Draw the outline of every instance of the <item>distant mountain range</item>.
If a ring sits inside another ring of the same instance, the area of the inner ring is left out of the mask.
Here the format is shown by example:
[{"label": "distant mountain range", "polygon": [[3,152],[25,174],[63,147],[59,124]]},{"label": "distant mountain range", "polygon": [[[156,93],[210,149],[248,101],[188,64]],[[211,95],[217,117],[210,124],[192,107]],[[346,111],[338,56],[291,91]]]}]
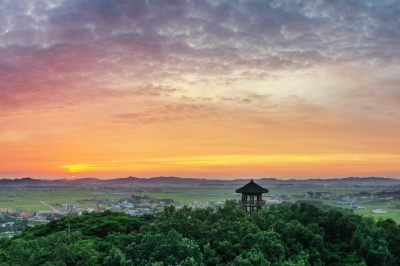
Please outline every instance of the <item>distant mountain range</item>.
[{"label": "distant mountain range", "polygon": [[[202,187],[213,186],[221,186],[234,187],[246,184],[251,179],[219,180],[189,178],[169,177],[155,177],[147,179],[134,177],[129,177],[105,180],[94,178],[68,179],[45,180],[41,179],[34,179],[29,177],[18,179],[0,179],[0,187],[31,187],[44,186],[67,187],[98,186],[109,186],[150,187],[160,186],[173,187],[177,187],[198,186]],[[271,178],[256,179],[255,182],[262,186],[277,186],[288,187],[293,186],[297,187],[328,186],[400,186],[400,180],[380,177],[348,177],[339,179],[316,179],[296,180],[298,179],[282,180]]]}]

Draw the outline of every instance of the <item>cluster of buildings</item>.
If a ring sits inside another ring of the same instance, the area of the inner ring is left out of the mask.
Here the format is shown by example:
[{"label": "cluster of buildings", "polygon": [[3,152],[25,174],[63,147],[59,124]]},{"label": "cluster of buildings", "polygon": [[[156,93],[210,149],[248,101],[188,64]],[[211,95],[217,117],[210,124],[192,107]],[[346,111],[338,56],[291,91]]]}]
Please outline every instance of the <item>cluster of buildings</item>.
[{"label": "cluster of buildings", "polygon": [[3,227],[11,227],[16,223],[14,222],[7,222],[5,223],[1,223],[0,226]]},{"label": "cluster of buildings", "polygon": [[[360,201],[360,203],[368,203],[374,200],[379,200],[388,201],[393,200],[393,197],[380,197],[373,195],[365,195],[361,194],[357,195],[350,195],[341,193],[321,192],[308,192],[304,194],[304,198],[318,198],[326,200],[336,200],[331,203],[334,205],[346,205],[351,206],[352,209],[366,209],[360,206],[357,201]],[[376,214],[384,214],[389,213],[385,210],[381,209],[376,209],[371,211],[371,213]]]},{"label": "cluster of buildings", "polygon": [[[164,205],[168,205],[171,203],[161,202],[163,201],[156,203],[152,203],[144,202],[140,204],[135,208],[134,206],[131,208],[126,208],[125,211],[128,214],[136,216],[140,216],[146,214],[153,214],[158,212],[162,210]],[[220,207],[226,203],[224,202],[203,202],[193,201],[195,202],[188,204],[184,204],[187,206],[195,209],[197,208],[201,208],[210,207],[216,210]],[[181,202],[179,201],[174,204],[176,209],[180,209],[185,205]]]},{"label": "cluster of buildings", "polygon": [[[0,215],[11,215],[18,218],[26,218],[31,221],[48,222],[51,218],[71,214],[81,214],[85,212],[101,212],[107,210],[113,210],[124,211],[128,214],[138,216],[155,213],[163,209],[163,206],[168,205],[173,202],[177,210],[185,205],[181,202],[174,202],[170,199],[162,200],[151,199],[147,196],[133,196],[131,192],[126,192],[116,193],[108,191],[91,193],[96,195],[108,193],[122,195],[131,195],[130,198],[112,200],[106,199],[98,199],[94,198],[82,200],[77,200],[76,204],[67,203],[51,206],[43,202],[41,202],[52,209],[34,212],[27,212],[19,208],[15,211],[10,208],[0,208]],[[263,207],[272,204],[277,204],[291,200],[291,196],[272,193],[258,185],[252,180],[250,183],[239,189],[230,195],[222,193],[208,194],[211,196],[219,196],[223,197],[230,196],[242,196],[242,200],[238,200],[238,204],[247,210],[250,214],[261,209]],[[342,193],[324,192],[317,192],[307,191],[304,195],[292,196],[292,197],[328,200],[332,200],[334,205],[348,205],[355,209],[361,209],[365,208],[358,205],[357,200],[361,202],[369,202],[377,197],[365,192],[358,195],[350,195]],[[187,206],[194,208],[199,208],[210,207],[216,210],[225,203],[224,201],[214,202],[201,202],[195,201]],[[373,213],[386,213],[383,209],[372,210]],[[200,193],[191,191],[184,194],[196,195]],[[393,199],[390,197],[385,200]]]},{"label": "cluster of buildings", "polygon": [[[56,207],[65,213],[76,213],[80,214],[84,212],[88,212],[110,210],[121,210],[125,211],[125,213],[136,216],[140,216],[146,214],[152,214],[162,210],[164,206],[171,204],[171,201],[159,200],[150,200],[141,198],[140,200],[130,199],[107,200],[103,199],[95,200],[90,201],[95,204],[90,206],[82,207],[67,203]],[[193,208],[207,207],[211,207],[217,209],[225,203],[224,201],[216,202],[203,202],[193,201],[195,202],[186,205]],[[184,204],[179,201],[173,203],[177,209],[181,208]]]},{"label": "cluster of buildings", "polygon": [[376,199],[383,200],[391,200],[394,198],[392,197],[383,197],[383,198],[373,195],[369,195],[367,196],[362,194],[360,195],[351,195],[343,193],[323,192],[315,192],[309,191],[304,194],[304,198],[315,198],[327,200],[334,200],[346,202],[354,202],[358,200],[365,202],[369,202],[372,200],[378,200]]}]

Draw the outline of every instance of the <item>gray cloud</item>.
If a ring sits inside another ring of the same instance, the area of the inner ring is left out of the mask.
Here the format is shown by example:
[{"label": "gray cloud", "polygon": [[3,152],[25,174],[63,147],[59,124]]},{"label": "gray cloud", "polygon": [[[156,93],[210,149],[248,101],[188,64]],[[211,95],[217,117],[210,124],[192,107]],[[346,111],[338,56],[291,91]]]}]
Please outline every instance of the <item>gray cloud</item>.
[{"label": "gray cloud", "polygon": [[[89,0],[73,1],[61,1],[57,7],[51,8],[45,6],[42,1],[28,1],[25,8],[9,0],[2,9],[4,14],[2,22],[3,38],[10,36],[8,45],[16,45],[21,41],[16,37],[40,36],[45,32],[48,38],[36,40],[37,45],[53,45],[57,43],[100,45],[104,40],[115,47],[132,48],[144,47],[151,52],[159,52],[178,56],[193,53],[197,59],[215,57],[233,60],[236,56],[250,60],[278,56],[286,57],[293,62],[300,63],[287,52],[309,53],[316,55],[321,54],[338,59],[358,59],[357,53],[349,51],[343,56],[334,52],[346,52],[346,48],[361,48],[364,57],[373,54],[384,45],[390,50],[382,51],[382,55],[389,52],[393,53],[399,40],[399,1],[308,1],[298,5],[292,1],[178,1],[172,5],[169,1],[93,1]],[[316,59],[311,55],[310,60]]]},{"label": "gray cloud", "polygon": [[[10,105],[17,106],[21,99],[29,100],[44,99],[46,95],[80,91],[80,95],[89,97],[91,93],[89,87],[110,92],[114,79],[145,84],[167,82],[171,80],[189,82],[201,82],[209,78],[228,84],[237,80],[258,80],[268,78],[277,71],[307,69],[334,63],[348,63],[366,67],[398,64],[400,60],[400,1],[299,1],[206,1],[185,1],[71,0],[65,1],[23,0],[17,1],[2,1],[0,8],[0,72],[0,97]],[[43,95],[36,98],[31,95]]]}]

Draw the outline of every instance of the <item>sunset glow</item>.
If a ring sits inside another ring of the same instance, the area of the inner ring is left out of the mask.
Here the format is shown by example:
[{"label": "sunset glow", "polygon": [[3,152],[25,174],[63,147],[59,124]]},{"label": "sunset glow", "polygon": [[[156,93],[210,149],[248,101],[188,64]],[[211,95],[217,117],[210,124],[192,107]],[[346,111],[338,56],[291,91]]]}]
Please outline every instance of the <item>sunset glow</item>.
[{"label": "sunset glow", "polygon": [[369,176],[400,177],[400,21],[398,17],[400,5],[395,1],[305,1],[120,1],[66,0],[46,1],[4,1],[0,7],[0,178],[71,178],[94,177],[102,178],[170,176],[225,179],[230,178],[336,178],[352,176]]}]

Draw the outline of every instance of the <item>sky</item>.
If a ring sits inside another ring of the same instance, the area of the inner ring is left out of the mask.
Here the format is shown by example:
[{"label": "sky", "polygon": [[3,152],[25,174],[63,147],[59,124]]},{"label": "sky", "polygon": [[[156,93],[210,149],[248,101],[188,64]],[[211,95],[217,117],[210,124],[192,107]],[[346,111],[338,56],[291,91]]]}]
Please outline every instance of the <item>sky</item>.
[{"label": "sky", "polygon": [[249,0],[202,1],[160,0],[0,0],[0,178],[18,178],[29,177],[45,179],[95,177],[105,179],[132,176],[146,178],[157,176],[216,179],[258,178],[299,179],[380,176],[400,179],[400,1],[313,0],[307,1],[273,0],[269,1]]}]

